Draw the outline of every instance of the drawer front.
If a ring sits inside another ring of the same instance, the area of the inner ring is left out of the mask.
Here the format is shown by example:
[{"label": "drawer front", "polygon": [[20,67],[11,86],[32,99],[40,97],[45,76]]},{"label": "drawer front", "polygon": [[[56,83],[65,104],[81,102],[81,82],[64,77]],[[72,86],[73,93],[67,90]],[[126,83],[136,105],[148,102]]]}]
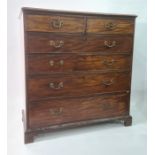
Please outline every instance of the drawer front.
[{"label": "drawer front", "polygon": [[129,70],[131,66],[131,56],[125,55],[84,55],[70,54],[66,54],[52,55],[48,54],[40,55],[42,54],[38,54],[36,55],[32,55],[28,56],[28,66],[29,74],[48,74],[58,72],[66,72],[83,71],[87,71],[106,70],[113,70],[118,69],[125,70]]},{"label": "drawer front", "polygon": [[26,15],[25,18],[25,27],[26,31],[49,32],[60,32],[77,33],[83,33],[85,28],[84,19],[85,18],[77,16],[73,17],[65,16],[52,15],[54,16],[42,15]]},{"label": "drawer front", "polygon": [[78,96],[82,96],[100,93],[108,93],[122,91],[129,90],[130,88],[130,73],[124,72],[122,73],[100,73],[93,74],[89,73],[81,75],[56,75],[48,77],[44,77],[40,78],[39,77],[31,78],[28,81],[28,100],[30,101],[42,99],[47,98],[58,97],[67,96],[69,97],[74,96],[74,97]]},{"label": "drawer front", "polygon": [[132,51],[132,37],[128,36],[122,36],[124,37],[118,36],[94,36],[88,35],[87,37],[67,35],[58,35],[42,34],[38,33],[36,34],[32,33],[28,33],[27,36],[27,40],[26,51],[30,53],[50,53],[65,52],[69,53],[84,52],[123,52],[128,53]]},{"label": "drawer front", "polygon": [[125,94],[121,94],[123,95],[100,96],[96,97],[86,97],[82,98],[51,100],[31,103],[29,106],[29,128],[39,128],[53,125],[57,125],[65,123],[70,123],[74,122],[83,121],[94,119],[100,119],[113,117],[122,116],[128,115],[129,107],[129,96]]},{"label": "drawer front", "polygon": [[90,18],[88,19],[87,28],[87,32],[89,33],[93,33],[110,34],[133,34],[134,32],[134,21],[117,19],[106,19],[102,18],[104,19],[98,18]]}]

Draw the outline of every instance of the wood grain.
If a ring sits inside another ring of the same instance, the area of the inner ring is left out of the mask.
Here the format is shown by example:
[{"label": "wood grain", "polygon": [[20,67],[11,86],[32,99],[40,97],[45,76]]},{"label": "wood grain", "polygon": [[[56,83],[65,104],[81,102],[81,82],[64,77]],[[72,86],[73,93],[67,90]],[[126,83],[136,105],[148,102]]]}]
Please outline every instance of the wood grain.
[{"label": "wood grain", "polygon": [[[59,99],[55,100],[50,100],[39,102],[32,102],[29,108],[29,114],[30,118],[29,123],[29,128],[33,129],[43,127],[59,124],[63,124],[64,123],[80,121],[94,119],[111,117],[120,116],[124,116],[128,115],[128,104],[129,104],[128,100],[129,96],[127,95],[119,95],[117,96],[114,95],[106,97],[102,96],[85,98],[67,99],[62,99],[64,100]],[[59,113],[60,109],[62,109],[61,113]]]},{"label": "wood grain", "polygon": [[[134,30],[134,21],[118,19],[112,19],[96,18],[89,18],[87,24],[87,31],[88,33],[92,33],[109,34],[133,34]],[[111,23],[115,26],[108,29],[108,27],[107,29],[108,24],[112,24]]]},{"label": "wood grain", "polygon": [[124,125],[128,126],[132,124],[132,118],[129,114],[130,102],[131,78],[132,65],[133,45],[135,18],[137,16],[127,15],[121,15],[107,14],[74,12],[26,8],[23,8],[24,28],[24,37],[25,43],[24,47],[25,55],[26,97],[26,107],[23,114],[24,133],[25,137],[25,143],[33,142],[35,136],[41,133],[45,133],[66,128],[75,127],[97,123],[101,123],[106,121],[119,120],[123,121]]},{"label": "wood grain", "polygon": [[[131,53],[132,49],[132,37],[130,36],[107,36],[91,35],[86,37],[75,35],[58,35],[48,34],[32,33],[28,33],[27,36],[27,40],[26,51],[29,53],[55,53],[60,52],[64,53],[87,52],[106,52],[111,53],[109,52],[119,53],[117,52]],[[50,45],[50,41],[54,41],[60,43],[58,42],[62,41],[65,43],[59,48],[54,48],[56,47]],[[116,42],[116,44],[115,46],[110,48],[106,46],[105,41],[109,42],[108,43],[108,45],[110,45],[114,42]]]},{"label": "wood grain", "polygon": [[[34,100],[38,100],[44,98],[55,97],[68,96],[78,96],[91,94],[102,93],[106,93],[129,90],[130,88],[130,74],[125,72],[126,73],[109,73],[81,75],[63,76],[59,75],[43,77],[39,78],[39,77],[29,79],[28,82],[28,93],[29,99],[30,101]],[[54,84],[55,89],[50,87],[50,83],[54,83]],[[63,83],[63,87],[59,88],[60,87],[60,83]]]},{"label": "wood grain", "polygon": [[99,70],[103,71],[110,70],[130,70],[131,64],[131,57],[128,55],[90,55],[70,54],[59,54],[55,55],[51,54],[47,54],[41,55],[42,54],[38,54],[36,55],[29,55],[28,58],[28,66],[29,74],[48,74],[60,72],[67,72],[86,71],[95,71]]},{"label": "wood grain", "polygon": [[[69,17],[64,15],[60,16],[56,15],[55,16],[41,15],[26,15],[25,18],[26,18],[25,27],[26,31],[46,32],[62,32],[79,33],[83,33],[85,29],[84,29],[85,27],[84,22],[84,18],[82,17],[77,16],[73,17]],[[61,28],[54,28],[52,25],[52,24],[55,20],[59,20],[62,21],[63,24],[62,24]]]}]

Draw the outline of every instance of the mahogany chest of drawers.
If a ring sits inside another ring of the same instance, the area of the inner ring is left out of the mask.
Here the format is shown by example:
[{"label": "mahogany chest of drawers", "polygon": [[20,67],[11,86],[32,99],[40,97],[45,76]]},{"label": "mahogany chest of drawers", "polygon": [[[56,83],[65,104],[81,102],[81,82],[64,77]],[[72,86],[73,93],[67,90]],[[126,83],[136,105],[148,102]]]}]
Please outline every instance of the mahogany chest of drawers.
[{"label": "mahogany chest of drawers", "polygon": [[132,122],[132,118],[129,113],[130,105],[131,76],[132,70],[133,40],[134,36],[135,16],[129,15],[100,14],[76,12],[69,12],[27,8],[23,8],[25,56],[26,92],[26,103],[25,110],[23,110],[23,119],[25,130],[25,143],[33,142],[35,136],[39,134],[48,132],[60,129],[103,122],[106,121],[118,120],[123,121],[125,126],[129,126]]}]

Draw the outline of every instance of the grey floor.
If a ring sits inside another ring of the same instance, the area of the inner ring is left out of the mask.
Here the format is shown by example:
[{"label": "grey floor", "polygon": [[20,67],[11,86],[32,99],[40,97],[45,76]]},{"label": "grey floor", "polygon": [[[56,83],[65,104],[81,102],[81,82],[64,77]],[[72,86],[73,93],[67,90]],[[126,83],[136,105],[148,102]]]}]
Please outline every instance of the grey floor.
[{"label": "grey floor", "polygon": [[42,135],[36,138],[34,143],[27,145],[23,145],[23,129],[21,119],[21,113],[19,113],[21,107],[19,101],[14,104],[8,104],[8,155],[146,155],[146,104],[143,96],[138,98],[133,96],[131,102],[131,113],[133,117],[133,125],[130,127],[125,127],[120,123],[108,123],[86,127],[79,128],[73,129]]}]

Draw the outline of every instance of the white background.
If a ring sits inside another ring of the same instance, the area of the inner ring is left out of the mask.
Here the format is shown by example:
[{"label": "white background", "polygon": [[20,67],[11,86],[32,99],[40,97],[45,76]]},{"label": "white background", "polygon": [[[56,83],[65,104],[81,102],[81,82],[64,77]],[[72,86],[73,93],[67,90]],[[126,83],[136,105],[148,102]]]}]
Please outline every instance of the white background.
[{"label": "white background", "polygon": [[[132,155],[136,154],[146,155],[146,0],[98,0],[80,0],[76,1],[70,0],[39,0],[35,1],[25,0],[10,0],[8,3],[8,155],[16,155],[20,154],[25,155],[49,155],[47,154],[66,155],[76,154],[85,155],[98,155],[102,154],[113,155]],[[134,54],[132,86],[131,108],[131,112],[134,118],[133,127],[125,128],[118,124],[110,124],[93,127],[71,130],[45,136],[42,140],[30,145],[24,146],[23,144],[21,116],[21,109],[24,102],[24,65],[23,52],[21,49],[21,42],[19,13],[22,6],[28,6],[33,7],[55,9],[62,10],[85,11],[109,13],[113,13],[134,14],[138,15],[136,23]]]}]

